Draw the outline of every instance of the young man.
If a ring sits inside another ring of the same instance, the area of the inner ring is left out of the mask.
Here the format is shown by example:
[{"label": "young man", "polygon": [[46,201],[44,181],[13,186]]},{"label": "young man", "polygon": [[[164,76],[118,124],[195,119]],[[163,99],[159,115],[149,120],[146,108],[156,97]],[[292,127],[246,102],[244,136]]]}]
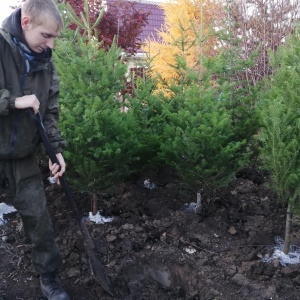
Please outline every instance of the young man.
[{"label": "young man", "polygon": [[47,134],[59,161],[59,165],[49,163],[49,168],[55,178],[59,178],[65,171],[66,164],[61,152],[66,143],[61,137],[57,127],[58,117],[58,95],[59,91],[58,78],[51,56],[54,40],[59,34],[63,27],[63,23],[57,7],[53,0],[27,0],[23,5],[8,17],[2,24],[0,31],[0,193],[3,183],[8,182],[11,192],[13,205],[21,215],[26,235],[32,240],[32,260],[35,269],[40,276],[41,287],[43,295],[48,299],[70,299],[60,284],[57,277],[57,271],[61,263],[61,257],[54,239],[54,233],[49,214],[47,210],[42,178],[38,165],[36,151],[39,144],[39,139],[36,128],[30,117],[29,110],[41,114]]}]

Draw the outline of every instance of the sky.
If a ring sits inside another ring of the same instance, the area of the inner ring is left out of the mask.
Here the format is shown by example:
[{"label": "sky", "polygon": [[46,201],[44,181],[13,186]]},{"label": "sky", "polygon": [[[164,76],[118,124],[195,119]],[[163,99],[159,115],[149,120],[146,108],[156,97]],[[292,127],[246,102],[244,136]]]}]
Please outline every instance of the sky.
[{"label": "sky", "polygon": [[1,4],[0,13],[0,25],[4,19],[12,12],[12,9],[9,7],[12,5],[16,5],[18,1],[19,0],[0,0]]}]

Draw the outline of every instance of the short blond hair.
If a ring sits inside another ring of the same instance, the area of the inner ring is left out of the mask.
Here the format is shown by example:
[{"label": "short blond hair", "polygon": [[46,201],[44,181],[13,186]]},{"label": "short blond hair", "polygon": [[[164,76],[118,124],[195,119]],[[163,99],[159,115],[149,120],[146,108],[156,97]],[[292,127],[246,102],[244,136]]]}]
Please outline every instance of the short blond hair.
[{"label": "short blond hair", "polygon": [[32,22],[36,25],[40,25],[44,22],[46,17],[48,17],[52,18],[52,20],[56,22],[57,26],[57,30],[56,31],[58,32],[62,31],[63,27],[63,21],[60,13],[58,9],[57,5],[54,0],[27,0],[22,4],[21,8],[21,12],[22,16],[27,16],[31,18]]}]

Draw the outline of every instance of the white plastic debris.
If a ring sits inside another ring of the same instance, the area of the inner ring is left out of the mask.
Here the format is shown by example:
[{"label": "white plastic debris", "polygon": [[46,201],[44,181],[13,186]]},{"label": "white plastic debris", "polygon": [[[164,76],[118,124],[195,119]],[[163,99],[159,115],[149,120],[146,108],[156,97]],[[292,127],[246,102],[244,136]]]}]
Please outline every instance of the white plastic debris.
[{"label": "white plastic debris", "polygon": [[196,251],[197,250],[192,247],[187,247],[183,249],[185,250],[185,251],[190,254],[194,254]]},{"label": "white plastic debris", "polygon": [[89,214],[88,220],[96,223],[97,224],[103,224],[108,222],[112,222],[114,218],[112,217],[104,217],[100,214],[99,210],[96,214],[97,215],[93,215],[92,211],[91,213],[90,211]]},{"label": "white plastic debris", "polygon": [[188,203],[184,204],[184,206],[183,210],[189,212],[196,212],[197,203],[195,202],[190,202],[192,203]]},{"label": "white plastic debris", "polygon": [[2,241],[5,242],[8,240],[8,236],[2,236]]},{"label": "white plastic debris", "polygon": [[275,240],[276,246],[274,247],[274,251],[271,257],[263,257],[262,260],[264,262],[270,262],[275,259],[278,259],[283,266],[290,264],[299,264],[300,262],[300,247],[294,246],[296,245],[291,245],[288,254],[283,253],[284,241],[281,237],[277,236],[276,235]]},{"label": "white plastic debris", "polygon": [[8,205],[4,203],[0,203],[0,226],[4,224],[5,223],[3,217],[4,214],[8,214],[9,213],[14,212],[17,210],[12,206]]},{"label": "white plastic debris", "polygon": [[154,189],[156,186],[156,184],[151,182],[149,179],[145,179],[144,182],[144,187],[148,189]]},{"label": "white plastic debris", "polygon": [[200,192],[197,192],[197,200],[196,202],[186,203],[185,202],[183,210],[187,212],[195,213],[200,214],[202,209],[202,197]]}]

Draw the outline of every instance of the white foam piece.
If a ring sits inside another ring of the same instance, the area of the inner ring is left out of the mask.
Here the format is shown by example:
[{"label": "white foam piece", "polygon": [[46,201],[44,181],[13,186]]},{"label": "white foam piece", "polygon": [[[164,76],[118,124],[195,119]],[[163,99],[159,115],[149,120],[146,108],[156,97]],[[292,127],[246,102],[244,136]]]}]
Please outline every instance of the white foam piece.
[{"label": "white foam piece", "polygon": [[0,225],[3,225],[5,223],[3,219],[3,215],[6,214],[13,212],[17,211],[16,210],[13,206],[5,204],[6,203],[0,203]]},{"label": "white foam piece", "polygon": [[105,217],[101,215],[99,211],[95,214],[97,215],[93,215],[93,213],[91,212],[89,212],[89,217],[87,218],[91,221],[96,223],[97,224],[101,224],[109,222],[113,222],[111,221],[115,218],[111,217]]},{"label": "white foam piece", "polygon": [[278,259],[282,265],[295,264],[299,264],[300,262],[300,247],[294,246],[296,245],[291,245],[288,253],[286,255],[283,251],[284,245],[284,241],[281,237],[277,236],[275,238],[276,246],[274,247],[274,251],[271,257],[266,257],[262,258],[263,263],[264,262],[270,262],[275,259]]}]

